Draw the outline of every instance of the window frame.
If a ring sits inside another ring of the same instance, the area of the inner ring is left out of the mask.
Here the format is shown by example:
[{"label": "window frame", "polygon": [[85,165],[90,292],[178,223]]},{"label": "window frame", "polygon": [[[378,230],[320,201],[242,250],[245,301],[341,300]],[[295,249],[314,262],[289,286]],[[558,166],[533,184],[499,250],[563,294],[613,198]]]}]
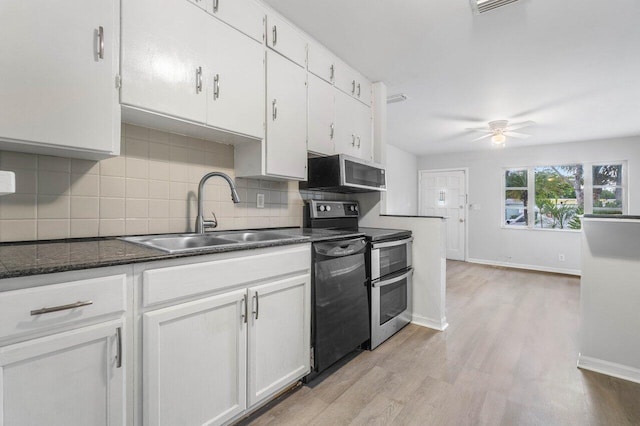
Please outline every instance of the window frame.
[{"label": "window frame", "polygon": [[[535,210],[536,206],[535,201],[535,169],[541,167],[556,167],[568,165],[582,165],[583,169],[584,189],[584,214],[593,214],[593,196],[594,192],[593,179],[593,167],[605,165],[620,165],[622,168],[620,185],[615,185],[622,190],[622,215],[626,215],[628,211],[628,160],[617,160],[615,161],[593,161],[587,162],[573,161],[557,162],[526,166],[503,167],[501,174],[501,211],[500,215],[501,219],[500,226],[503,229],[516,230],[528,230],[548,232],[580,232],[583,230],[551,228],[539,228],[535,226]],[[527,224],[524,226],[507,224],[505,219],[506,205],[506,189],[524,190],[528,191],[527,202]],[[527,170],[527,188],[513,187],[506,188],[506,173],[509,171],[522,171]]]}]

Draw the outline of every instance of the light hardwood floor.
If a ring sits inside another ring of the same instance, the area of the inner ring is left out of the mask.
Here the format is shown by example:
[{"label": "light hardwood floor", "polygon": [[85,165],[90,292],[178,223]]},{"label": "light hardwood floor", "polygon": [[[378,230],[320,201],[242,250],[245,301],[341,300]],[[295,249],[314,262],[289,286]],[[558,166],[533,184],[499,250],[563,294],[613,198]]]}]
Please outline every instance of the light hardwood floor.
[{"label": "light hardwood floor", "polygon": [[253,425],[516,425],[640,425],[640,385],[576,368],[579,312],[579,279],[567,276],[490,267],[449,261],[447,265],[447,315],[450,326],[444,333],[410,325],[374,351],[360,353],[318,383],[303,387],[241,423]]}]

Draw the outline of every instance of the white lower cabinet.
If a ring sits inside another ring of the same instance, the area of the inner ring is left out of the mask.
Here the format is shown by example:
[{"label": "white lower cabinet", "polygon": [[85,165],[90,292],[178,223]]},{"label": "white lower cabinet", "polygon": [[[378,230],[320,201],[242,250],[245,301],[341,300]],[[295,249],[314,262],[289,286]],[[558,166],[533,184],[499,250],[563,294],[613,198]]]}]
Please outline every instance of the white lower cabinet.
[{"label": "white lower cabinet", "polygon": [[142,423],[147,426],[164,425],[220,425],[232,422],[256,408],[306,375],[310,367],[310,246],[306,244],[283,248],[268,248],[242,254],[234,253],[213,258],[204,262],[156,265],[141,273],[141,297],[137,304],[144,310],[140,315],[142,323],[140,353],[142,389]]},{"label": "white lower cabinet", "polygon": [[239,290],[150,312],[143,315],[143,385],[145,425],[185,425],[222,424],[244,411],[246,407],[246,347],[245,300],[246,290]]},{"label": "white lower cabinet", "polygon": [[30,340],[0,348],[0,425],[58,425],[62,426],[79,425],[125,425],[125,399],[123,355],[124,330],[122,321],[114,321],[107,323],[86,327],[41,338]]},{"label": "white lower cabinet", "polygon": [[249,334],[249,406],[254,406],[273,395],[309,371],[310,365],[310,335],[308,328],[310,321],[310,278],[308,274],[267,284],[248,288],[251,308]]},{"label": "white lower cabinet", "polygon": [[96,425],[114,426],[126,424],[126,341],[128,334],[125,325],[126,301],[126,275],[121,268],[108,274],[101,269],[35,276],[2,280],[2,287],[18,289],[0,292],[0,425],[50,425],[73,426]]}]

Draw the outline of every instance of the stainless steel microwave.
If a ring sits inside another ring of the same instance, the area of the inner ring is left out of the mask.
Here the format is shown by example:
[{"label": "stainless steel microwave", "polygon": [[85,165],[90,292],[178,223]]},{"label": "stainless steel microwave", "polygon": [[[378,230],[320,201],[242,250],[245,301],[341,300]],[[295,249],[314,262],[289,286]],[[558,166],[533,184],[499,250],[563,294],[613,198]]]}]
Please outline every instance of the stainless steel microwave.
[{"label": "stainless steel microwave", "polygon": [[370,192],[375,191],[386,191],[386,175],[384,167],[378,164],[341,154],[331,156],[308,158],[308,181],[306,185],[306,189],[342,193]]}]

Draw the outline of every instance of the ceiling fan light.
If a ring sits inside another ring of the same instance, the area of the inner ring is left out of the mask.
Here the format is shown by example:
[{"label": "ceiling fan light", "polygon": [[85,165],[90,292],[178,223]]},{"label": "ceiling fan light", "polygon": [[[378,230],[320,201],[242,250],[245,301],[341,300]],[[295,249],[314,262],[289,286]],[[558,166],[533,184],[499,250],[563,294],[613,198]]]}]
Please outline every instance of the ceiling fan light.
[{"label": "ceiling fan light", "polygon": [[497,145],[499,146],[504,145],[506,141],[506,137],[501,133],[497,133],[492,136],[491,139],[493,145]]}]

